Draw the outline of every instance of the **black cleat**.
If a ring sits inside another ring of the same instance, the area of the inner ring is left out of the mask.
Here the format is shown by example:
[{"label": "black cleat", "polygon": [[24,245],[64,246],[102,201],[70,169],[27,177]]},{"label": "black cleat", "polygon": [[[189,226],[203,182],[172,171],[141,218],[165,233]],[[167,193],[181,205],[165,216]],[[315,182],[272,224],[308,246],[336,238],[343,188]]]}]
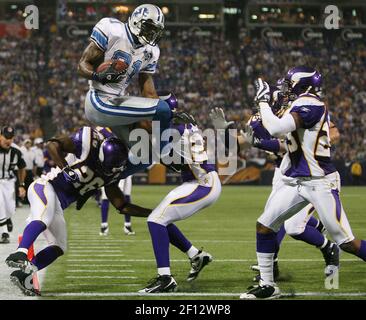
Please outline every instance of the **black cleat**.
[{"label": "black cleat", "polygon": [[6,244],[10,243],[9,236],[9,234],[4,232],[4,234],[3,232],[0,240],[1,245],[2,244]]},{"label": "black cleat", "polygon": [[13,230],[13,224],[11,218],[8,218],[6,221],[7,228],[8,232],[12,232]]},{"label": "black cleat", "polygon": [[259,285],[257,286],[253,286],[248,288],[248,291],[240,295],[240,299],[248,300],[263,299],[275,299],[280,297],[281,296],[279,288],[277,286],[263,285]]},{"label": "black cleat", "polygon": [[[280,274],[278,263],[278,261],[274,261],[273,268],[274,281],[277,282],[279,280]],[[259,282],[261,278],[259,273],[257,275],[253,277],[253,282]],[[252,265],[251,268],[253,271],[257,271],[259,272],[259,266],[257,265]]]},{"label": "black cleat", "polygon": [[17,251],[17,252],[11,254],[7,257],[5,261],[8,266],[12,268],[17,268],[21,269],[24,273],[30,274],[37,271],[37,267],[30,262],[27,256],[24,252]]},{"label": "black cleat", "polygon": [[203,268],[213,260],[212,256],[208,253],[204,251],[200,250],[199,251],[195,256],[190,259],[191,267],[190,273],[189,274],[186,280],[190,282],[196,279]]},{"label": "black cleat", "polygon": [[138,291],[140,293],[155,293],[172,292],[176,291],[177,287],[177,284],[174,278],[170,275],[158,275],[158,277],[154,278],[145,288]]},{"label": "black cleat", "polygon": [[327,277],[333,274],[333,271],[334,267],[339,268],[339,247],[334,243],[329,242],[321,251],[323,255],[326,266],[324,272],[326,277]]},{"label": "black cleat", "polygon": [[102,227],[101,226],[99,235],[102,236],[108,236],[109,231],[109,227],[107,225],[106,227]]},{"label": "black cleat", "polygon": [[31,274],[26,273],[20,270],[15,270],[17,271],[12,272],[10,276],[10,278],[11,282],[21,289],[21,290],[25,295],[30,296],[39,296],[41,295],[39,291],[40,290],[35,289],[33,285],[33,275]]}]

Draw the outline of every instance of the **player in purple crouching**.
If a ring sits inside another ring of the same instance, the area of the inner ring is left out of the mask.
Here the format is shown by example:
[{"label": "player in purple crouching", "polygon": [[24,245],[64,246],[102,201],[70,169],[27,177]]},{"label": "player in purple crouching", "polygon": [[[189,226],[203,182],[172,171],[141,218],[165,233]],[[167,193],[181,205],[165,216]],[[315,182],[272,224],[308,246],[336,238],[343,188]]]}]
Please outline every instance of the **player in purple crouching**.
[{"label": "player in purple crouching", "polygon": [[[71,136],[63,135],[50,140],[47,145],[49,154],[57,166],[48,173],[32,183],[27,191],[30,202],[30,221],[23,233],[23,237],[15,253],[10,254],[6,260],[7,266],[20,269],[13,272],[10,277],[13,283],[19,287],[25,295],[33,295],[40,294],[34,288],[31,279],[32,272],[43,269],[65,253],[67,246],[67,231],[63,212],[72,202],[77,202],[77,209],[81,208],[88,198],[95,193],[97,189],[105,186],[106,195],[115,208],[123,214],[147,217],[152,210],[140,207],[126,202],[123,194],[118,186],[118,182],[131,174],[136,170],[143,169],[143,166],[134,166],[128,160],[128,150],[123,142],[114,137],[106,138],[96,130],[89,127],[83,127]],[[45,237],[49,246],[36,254],[31,262],[27,257],[28,250],[42,232]],[[65,159],[64,154],[69,154]]]}]

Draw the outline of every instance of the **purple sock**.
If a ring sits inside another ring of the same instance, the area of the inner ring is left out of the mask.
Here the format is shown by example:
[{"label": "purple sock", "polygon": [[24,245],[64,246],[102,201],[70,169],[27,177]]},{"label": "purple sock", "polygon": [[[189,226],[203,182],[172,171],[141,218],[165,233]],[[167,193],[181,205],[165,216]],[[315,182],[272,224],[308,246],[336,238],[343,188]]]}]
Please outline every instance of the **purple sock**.
[{"label": "purple sock", "polygon": [[286,232],[283,224],[280,229],[277,233],[276,239],[277,241],[277,251],[275,253],[274,259],[277,259],[279,250],[280,250],[280,246],[282,241],[286,234]]},{"label": "purple sock", "polygon": [[170,267],[169,248],[169,235],[166,227],[162,225],[152,222],[148,222],[148,226],[152,241],[155,256],[158,268]]},{"label": "purple sock", "polygon": [[34,242],[41,233],[47,228],[45,224],[41,221],[37,220],[33,221],[31,221],[26,227],[24,230],[23,234],[22,239],[18,247],[18,248],[22,248],[29,249]]},{"label": "purple sock", "polygon": [[170,243],[176,247],[184,253],[188,251],[192,245],[191,243],[183,234],[174,224],[169,224],[167,227],[168,232],[170,241]]},{"label": "purple sock", "polygon": [[101,215],[102,223],[107,223],[108,221],[109,202],[109,200],[102,200],[101,207]]},{"label": "purple sock", "polygon": [[260,253],[275,253],[278,251],[276,238],[277,234],[274,232],[263,234],[257,232],[257,252]]},{"label": "purple sock", "polygon": [[40,270],[48,266],[60,256],[64,254],[63,253],[62,249],[57,246],[49,246],[37,253],[37,255],[32,259],[32,263]]},{"label": "purple sock", "polygon": [[312,227],[317,228],[317,227],[319,224],[319,219],[318,221],[315,217],[311,216],[307,224],[308,226]]},{"label": "purple sock", "polygon": [[366,261],[366,242],[365,240],[361,240],[361,244],[360,249],[357,255],[359,257],[365,261]]},{"label": "purple sock", "polygon": [[298,235],[292,236],[294,239],[303,241],[309,244],[313,245],[317,247],[321,247],[324,243],[325,239],[324,235],[321,233],[315,228],[308,225],[305,228],[304,232]]}]

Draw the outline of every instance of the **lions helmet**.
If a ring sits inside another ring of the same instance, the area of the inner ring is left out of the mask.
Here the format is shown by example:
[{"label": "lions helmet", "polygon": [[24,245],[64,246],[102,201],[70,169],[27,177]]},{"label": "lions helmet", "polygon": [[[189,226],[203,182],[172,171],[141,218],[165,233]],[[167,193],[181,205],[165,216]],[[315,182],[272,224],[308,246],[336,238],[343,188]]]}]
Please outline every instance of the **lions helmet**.
[{"label": "lions helmet", "polygon": [[149,4],[144,4],[139,6],[134,10],[129,18],[128,23],[129,28],[132,34],[136,36],[140,43],[144,45],[150,45],[155,46],[159,41],[161,39],[164,28],[164,15],[159,7],[155,5]]},{"label": "lions helmet", "polygon": [[300,67],[295,67],[290,69],[287,73],[284,80],[284,93],[287,93],[297,96],[304,93],[312,93],[317,95],[321,95],[322,78],[321,74],[316,70],[310,67],[302,66],[298,66]]},{"label": "lions helmet", "polygon": [[106,175],[109,176],[119,172],[123,170],[127,163],[128,157],[128,150],[125,144],[120,140],[114,137],[111,137],[104,140],[101,144],[99,148],[99,153],[98,157],[102,172]]}]

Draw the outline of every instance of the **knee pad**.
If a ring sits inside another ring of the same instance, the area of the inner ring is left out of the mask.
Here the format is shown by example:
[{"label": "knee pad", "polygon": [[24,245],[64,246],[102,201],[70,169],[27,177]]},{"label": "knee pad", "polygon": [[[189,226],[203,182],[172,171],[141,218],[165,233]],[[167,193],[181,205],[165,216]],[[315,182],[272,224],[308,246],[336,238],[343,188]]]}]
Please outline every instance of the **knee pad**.
[{"label": "knee pad", "polygon": [[290,223],[285,223],[288,221],[285,221],[284,226],[286,233],[287,234],[292,237],[298,236],[299,235],[304,232],[305,228],[300,227],[292,224]]},{"label": "knee pad", "polygon": [[165,101],[161,100],[159,100],[159,102],[157,106],[155,116],[154,114],[153,120],[158,120],[162,122],[169,122],[172,116],[172,112],[169,106]]}]

